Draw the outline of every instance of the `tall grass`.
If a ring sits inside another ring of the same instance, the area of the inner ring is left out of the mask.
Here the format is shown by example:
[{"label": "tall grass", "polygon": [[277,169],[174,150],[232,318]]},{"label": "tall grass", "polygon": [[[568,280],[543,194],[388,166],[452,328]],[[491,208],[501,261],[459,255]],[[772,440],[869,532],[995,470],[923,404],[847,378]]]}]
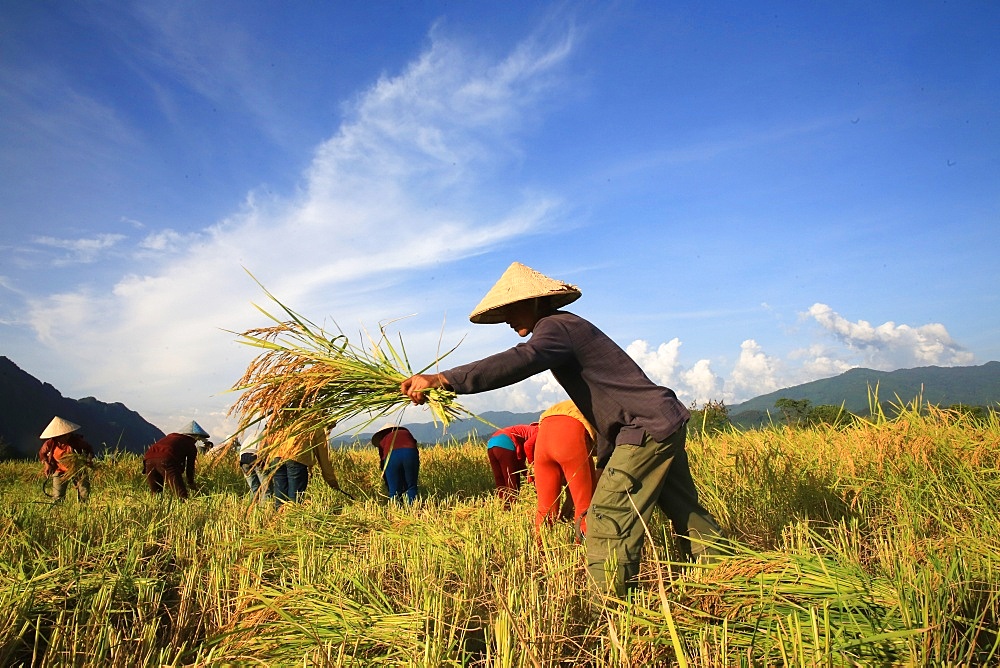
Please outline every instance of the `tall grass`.
[{"label": "tall grass", "polygon": [[944,411],[913,410],[844,428],[779,429],[718,435],[689,442],[691,464],[705,503],[734,538],[733,554],[713,564],[679,564],[663,519],[654,515],[641,588],[627,601],[606,598],[591,587],[571,527],[561,523],[536,538],[533,527],[534,493],[528,486],[509,511],[494,493],[483,443],[476,441],[421,449],[421,500],[412,507],[387,501],[381,486],[377,455],[372,447],[339,450],[333,460],[340,480],[356,501],[313,483],[304,504],[275,509],[251,502],[233,457],[199,471],[199,492],[186,502],[150,495],[141,485],[139,457],[121,453],[101,459],[92,476],[92,500],[51,505],[41,494],[36,462],[0,462],[0,664],[45,666],[278,665],[374,666],[917,665],[981,665],[1000,662],[997,631],[1000,608],[1000,509],[1000,427],[975,425]]}]

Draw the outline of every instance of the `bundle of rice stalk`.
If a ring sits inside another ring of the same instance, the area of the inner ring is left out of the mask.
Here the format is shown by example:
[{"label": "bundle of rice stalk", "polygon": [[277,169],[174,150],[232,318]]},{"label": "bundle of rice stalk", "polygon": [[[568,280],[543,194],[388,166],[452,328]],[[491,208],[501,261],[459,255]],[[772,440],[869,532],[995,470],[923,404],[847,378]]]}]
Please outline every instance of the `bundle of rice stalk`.
[{"label": "bundle of rice stalk", "polygon": [[[274,323],[270,326],[254,328],[238,334],[239,342],[265,351],[253,360],[232,389],[243,393],[228,413],[241,415],[237,434],[256,426],[273,435],[281,432],[285,437],[321,429],[329,432],[336,424],[363,417],[361,428],[409,404],[410,400],[400,392],[400,383],[416,373],[422,373],[436,366],[452,349],[417,372],[412,371],[400,336],[398,349],[390,341],[383,325],[378,340],[369,336],[367,345],[354,345],[339,331],[333,335],[295,312],[265,290],[266,294],[284,311],[284,318],[277,317],[255,304],[256,308]],[[441,389],[430,389],[426,401],[435,424],[439,422],[445,427],[456,419],[475,416],[455,402],[455,393]]]},{"label": "bundle of rice stalk", "polygon": [[94,460],[89,455],[76,452],[67,452],[59,459],[59,463],[65,470],[62,475],[63,479],[70,480],[82,475],[87,471],[95,468]]}]

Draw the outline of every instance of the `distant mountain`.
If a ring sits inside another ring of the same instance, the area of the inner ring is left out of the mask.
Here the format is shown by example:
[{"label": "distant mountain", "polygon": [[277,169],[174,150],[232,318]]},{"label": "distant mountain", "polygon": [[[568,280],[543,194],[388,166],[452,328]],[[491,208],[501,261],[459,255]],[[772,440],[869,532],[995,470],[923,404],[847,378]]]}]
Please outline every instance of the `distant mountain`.
[{"label": "distant mountain", "polygon": [[6,452],[0,452],[0,457],[35,458],[42,442],[39,435],[56,415],[82,426],[79,433],[99,452],[117,449],[140,453],[150,444],[163,437],[163,432],[121,403],[105,403],[93,397],[87,397],[77,400],[64,397],[51,385],[40,381],[21,369],[8,358],[0,355],[0,440],[6,447]]},{"label": "distant mountain", "polygon": [[779,399],[808,400],[813,406],[824,405],[844,406],[846,410],[861,415],[869,414],[869,389],[877,389],[879,402],[885,410],[894,405],[909,404],[919,397],[923,403],[944,406],[959,404],[974,406],[996,406],[1000,401],[1000,362],[992,361],[979,366],[959,367],[942,367],[932,366],[898,370],[887,372],[861,368],[851,369],[835,377],[814,381],[762,395],[748,401],[730,406],[729,415],[735,423],[745,426],[767,421],[768,410],[775,416],[775,402]]}]

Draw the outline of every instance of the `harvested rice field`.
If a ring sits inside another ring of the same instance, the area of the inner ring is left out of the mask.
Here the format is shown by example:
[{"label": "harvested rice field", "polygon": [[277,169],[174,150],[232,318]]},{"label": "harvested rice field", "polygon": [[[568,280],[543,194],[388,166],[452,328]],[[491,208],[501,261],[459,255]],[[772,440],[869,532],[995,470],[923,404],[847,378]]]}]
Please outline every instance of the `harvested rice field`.
[{"label": "harvested rice field", "polygon": [[103,456],[93,474],[90,503],[50,504],[42,494],[37,461],[0,463],[0,664],[18,666],[216,666],[220,665],[449,666],[989,665],[1000,661],[1000,470],[1000,425],[973,423],[949,412],[923,409],[843,427],[781,428],[690,437],[688,449],[703,501],[734,539],[734,554],[709,565],[676,564],[669,531],[658,514],[651,526],[641,589],[627,601],[603,597],[586,580],[584,548],[574,543],[572,526],[559,524],[536,538],[533,527],[534,495],[528,484],[510,510],[495,496],[483,443],[422,444],[421,497],[413,506],[387,502],[379,476],[377,454],[370,445],[331,453],[339,480],[353,500],[314,481],[304,503],[279,510],[252,501],[232,453],[198,465],[198,490],[187,503],[147,493],[135,454]]}]

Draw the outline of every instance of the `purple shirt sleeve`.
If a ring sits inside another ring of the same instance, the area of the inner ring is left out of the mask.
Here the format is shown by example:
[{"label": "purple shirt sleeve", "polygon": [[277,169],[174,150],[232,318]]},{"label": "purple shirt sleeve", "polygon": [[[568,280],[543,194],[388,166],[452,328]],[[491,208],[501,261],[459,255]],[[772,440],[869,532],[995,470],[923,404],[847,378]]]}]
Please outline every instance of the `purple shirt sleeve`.
[{"label": "purple shirt sleeve", "polygon": [[640,444],[645,434],[661,442],[685,425],[690,415],[673,391],[653,383],[625,351],[591,323],[571,313],[557,312],[538,320],[529,340],[503,352],[443,372],[444,377],[453,390],[460,394],[476,393],[507,386],[549,369],[597,432],[597,453],[599,461],[606,459],[616,444]]}]

